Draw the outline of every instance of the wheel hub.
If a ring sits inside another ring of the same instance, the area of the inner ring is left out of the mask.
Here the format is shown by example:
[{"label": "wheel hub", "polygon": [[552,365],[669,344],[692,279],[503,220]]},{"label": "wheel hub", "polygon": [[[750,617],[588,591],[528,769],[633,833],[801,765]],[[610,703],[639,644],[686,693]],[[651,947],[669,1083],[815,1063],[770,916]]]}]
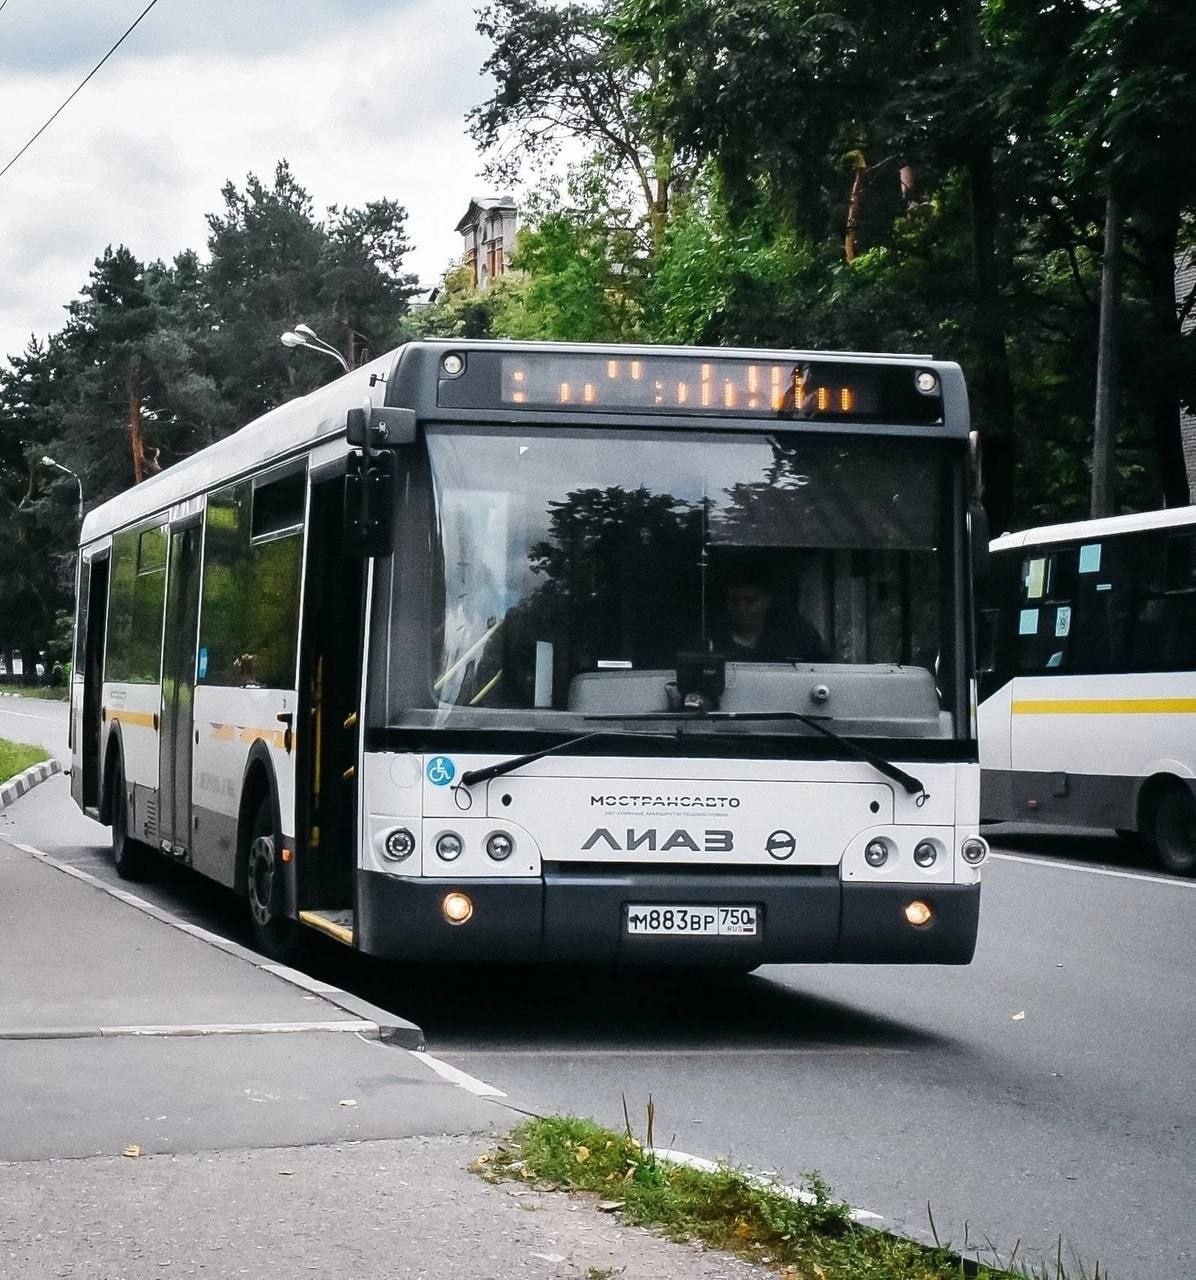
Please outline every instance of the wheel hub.
[{"label": "wheel hub", "polygon": [[269,836],[258,836],[251,844],[249,854],[248,881],[250,909],[254,920],[261,926],[269,925],[273,917],[272,901],[273,897],[275,863],[273,838]]}]

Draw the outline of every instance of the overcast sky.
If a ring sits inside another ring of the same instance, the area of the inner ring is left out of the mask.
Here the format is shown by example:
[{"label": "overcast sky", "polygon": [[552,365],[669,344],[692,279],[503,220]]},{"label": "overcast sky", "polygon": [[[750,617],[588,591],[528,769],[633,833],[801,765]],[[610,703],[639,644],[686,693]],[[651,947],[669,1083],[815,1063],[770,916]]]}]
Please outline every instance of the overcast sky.
[{"label": "overcast sky", "polygon": [[[125,243],[140,259],[169,259],[187,247],[206,253],[206,214],[224,208],[219,189],[230,178],[240,187],[249,171],[269,180],[283,156],[320,211],[330,204],[357,206],[386,196],[408,209],[409,266],[430,286],[461,247],[453,228],[473,195],[486,190],[462,116],[487,93],[479,70],[488,48],[474,29],[475,0],[159,0],[136,30],[0,183],[0,355],[18,352],[29,338],[59,329],[95,258],[110,244]],[[0,0],[0,169],[5,166],[147,5],[143,0]]]}]

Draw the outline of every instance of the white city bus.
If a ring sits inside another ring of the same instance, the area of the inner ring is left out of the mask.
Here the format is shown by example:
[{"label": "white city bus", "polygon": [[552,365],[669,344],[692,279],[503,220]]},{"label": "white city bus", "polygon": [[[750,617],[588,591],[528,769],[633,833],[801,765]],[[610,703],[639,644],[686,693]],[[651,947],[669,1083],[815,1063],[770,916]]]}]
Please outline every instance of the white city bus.
[{"label": "white city bus", "polygon": [[1033,529],[994,540],[985,613],[987,641],[979,716],[982,768],[982,814],[985,820],[1111,828],[1149,843],[1166,869],[1196,875],[1196,507],[1190,507]]},{"label": "white city bus", "polygon": [[[74,798],[111,828],[118,872],[135,878],[155,855],[178,860],[246,896],[261,948],[287,955],[308,925],[367,953],[399,960],[565,960],[751,968],[764,961],[969,962],[979,915],[979,774],[974,720],[967,396],[958,366],[914,357],[467,342],[411,344],[275,411],[88,514],[82,534],[72,725]],[[770,615],[770,650],[721,638],[722,611],[745,574]]]}]

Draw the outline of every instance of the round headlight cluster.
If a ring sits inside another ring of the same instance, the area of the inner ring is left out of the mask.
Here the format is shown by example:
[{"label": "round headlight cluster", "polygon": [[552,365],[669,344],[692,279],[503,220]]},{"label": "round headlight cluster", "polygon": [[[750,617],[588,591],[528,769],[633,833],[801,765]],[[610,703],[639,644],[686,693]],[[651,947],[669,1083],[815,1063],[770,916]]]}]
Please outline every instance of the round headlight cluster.
[{"label": "round headlight cluster", "polygon": [[889,855],[889,847],[886,841],[879,839],[872,839],[866,846],[864,855],[867,862],[872,867],[879,868],[887,862]]},{"label": "round headlight cluster", "polygon": [[978,865],[985,860],[989,851],[989,847],[984,839],[977,837],[970,837],[961,844],[960,852],[964,861],[973,866]]},{"label": "round headlight cluster", "polygon": [[937,846],[931,840],[921,840],[915,847],[913,855],[914,861],[919,867],[927,869],[933,866],[938,856]]},{"label": "round headlight cluster", "polygon": [[442,833],[437,837],[434,845],[437,856],[447,862],[455,861],[463,851],[463,841],[459,835],[452,831]]},{"label": "round headlight cluster", "polygon": [[406,860],[414,852],[416,845],[415,837],[411,831],[403,826],[385,832],[381,837],[380,846],[382,855],[390,861],[399,862]]},{"label": "round headlight cluster", "polygon": [[515,844],[513,838],[505,831],[496,831],[487,838],[485,845],[487,854],[493,861],[500,862],[507,860],[515,850]]}]

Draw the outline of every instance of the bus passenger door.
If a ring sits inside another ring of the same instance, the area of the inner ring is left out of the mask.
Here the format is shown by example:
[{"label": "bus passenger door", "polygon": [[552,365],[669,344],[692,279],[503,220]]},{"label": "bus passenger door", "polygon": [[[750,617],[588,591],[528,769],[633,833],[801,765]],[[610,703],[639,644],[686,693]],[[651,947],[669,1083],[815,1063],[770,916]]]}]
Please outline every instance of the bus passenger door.
[{"label": "bus passenger door", "polygon": [[346,913],[353,909],[356,860],[357,774],[359,731],[358,716],[363,660],[364,558],[345,554],[343,524],[345,481],[341,476],[312,482],[309,519],[302,630],[296,795],[300,909],[329,913]]},{"label": "bus passenger door", "polygon": [[160,846],[175,855],[189,857],[192,843],[190,834],[191,808],[193,712],[200,576],[199,567],[201,528],[200,517],[190,517],[187,522],[171,527],[168,555],[168,573],[162,679],[158,824]]},{"label": "bus passenger door", "polygon": [[106,551],[83,562],[80,576],[75,661],[72,677],[73,754],[71,782],[72,796],[79,808],[98,818],[100,799],[100,769],[102,681],[108,599],[109,555]]}]

